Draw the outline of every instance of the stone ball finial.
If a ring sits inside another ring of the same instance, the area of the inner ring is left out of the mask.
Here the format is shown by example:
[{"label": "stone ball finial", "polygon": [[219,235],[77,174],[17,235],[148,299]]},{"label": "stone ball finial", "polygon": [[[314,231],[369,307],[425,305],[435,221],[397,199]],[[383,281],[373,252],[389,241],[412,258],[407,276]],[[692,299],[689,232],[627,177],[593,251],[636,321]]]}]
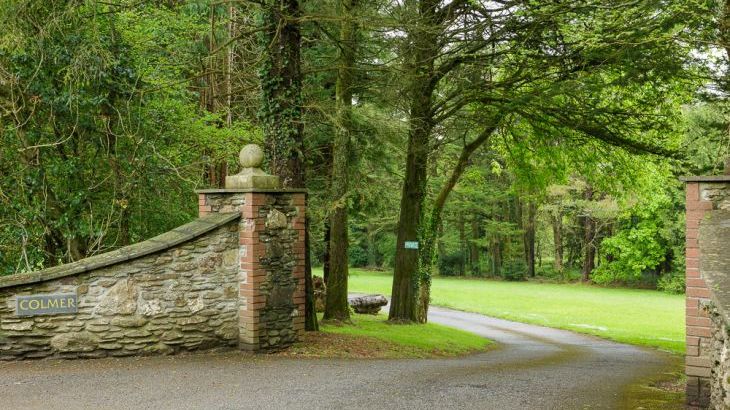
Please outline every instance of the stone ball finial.
[{"label": "stone ball finial", "polygon": [[225,185],[225,189],[280,189],[280,184],[279,177],[267,174],[260,168],[263,162],[264,157],[264,153],[261,147],[255,144],[250,144],[243,147],[239,154],[239,160],[241,167],[240,173],[233,175],[226,176]]},{"label": "stone ball finial", "polygon": [[261,147],[256,144],[248,144],[242,148],[239,154],[239,161],[242,168],[260,168],[263,162],[264,157],[264,153]]}]

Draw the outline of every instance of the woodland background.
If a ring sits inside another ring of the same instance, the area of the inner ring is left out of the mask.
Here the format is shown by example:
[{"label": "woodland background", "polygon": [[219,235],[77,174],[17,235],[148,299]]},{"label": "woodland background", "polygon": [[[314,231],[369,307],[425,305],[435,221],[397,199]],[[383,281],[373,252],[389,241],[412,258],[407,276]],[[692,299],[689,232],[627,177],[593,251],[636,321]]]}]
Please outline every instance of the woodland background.
[{"label": "woodland background", "polygon": [[[225,174],[237,172],[237,152],[246,143],[266,145],[270,171],[281,174],[288,186],[305,186],[309,191],[309,233],[312,265],[335,263],[335,277],[342,277],[341,265],[410,272],[426,284],[430,274],[521,279],[534,277],[559,281],[585,280],[604,285],[656,288],[670,292],[684,291],[684,193],[678,176],[720,174],[729,150],[730,107],[725,98],[726,3],[709,1],[530,1],[340,0],[162,1],[0,0],[0,274],[28,272],[98,254],[160,234],[197,216],[194,189],[222,186]],[[433,262],[399,259],[399,235],[420,240],[423,255],[433,254]]]}]

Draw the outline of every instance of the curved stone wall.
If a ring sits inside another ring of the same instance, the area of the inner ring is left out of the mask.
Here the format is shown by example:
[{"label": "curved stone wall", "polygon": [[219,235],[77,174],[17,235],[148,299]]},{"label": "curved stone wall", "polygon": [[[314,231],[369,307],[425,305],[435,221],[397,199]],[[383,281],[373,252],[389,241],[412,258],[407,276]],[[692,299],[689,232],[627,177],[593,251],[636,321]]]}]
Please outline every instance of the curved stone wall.
[{"label": "curved stone wall", "polygon": [[[36,272],[0,278],[0,360],[52,357],[65,358],[168,354],[202,349],[236,347],[239,339],[239,221],[242,214],[235,212],[208,215],[150,240],[76,262]],[[35,313],[71,306],[76,313],[40,314]],[[31,295],[47,300],[18,303]],[[69,295],[69,301],[54,299],[54,295]]]}]

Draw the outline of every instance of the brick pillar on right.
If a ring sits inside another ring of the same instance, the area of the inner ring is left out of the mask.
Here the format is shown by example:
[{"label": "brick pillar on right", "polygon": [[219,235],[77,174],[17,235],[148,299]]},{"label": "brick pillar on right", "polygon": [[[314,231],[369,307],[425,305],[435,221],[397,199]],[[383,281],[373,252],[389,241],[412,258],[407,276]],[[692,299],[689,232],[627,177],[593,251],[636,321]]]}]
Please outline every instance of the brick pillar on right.
[{"label": "brick pillar on right", "polygon": [[713,176],[709,177],[687,177],[682,179],[686,184],[686,353],[685,358],[687,409],[703,409],[709,407],[710,391],[711,361],[710,360],[712,344],[712,324],[705,306],[710,302],[710,291],[701,273],[702,251],[699,245],[700,225],[706,213],[718,208],[724,199],[722,193],[730,189],[730,176]]}]

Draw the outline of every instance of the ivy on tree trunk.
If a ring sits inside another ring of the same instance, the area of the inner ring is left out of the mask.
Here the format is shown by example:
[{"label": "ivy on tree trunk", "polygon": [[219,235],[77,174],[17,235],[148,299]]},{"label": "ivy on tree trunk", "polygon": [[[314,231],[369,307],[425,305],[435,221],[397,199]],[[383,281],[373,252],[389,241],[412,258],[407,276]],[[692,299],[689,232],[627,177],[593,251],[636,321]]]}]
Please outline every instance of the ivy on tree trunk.
[{"label": "ivy on tree trunk", "polygon": [[[301,33],[297,19],[300,15],[300,8],[298,0],[284,0],[263,2],[260,17],[261,31],[259,41],[264,53],[260,76],[262,92],[262,101],[259,115],[264,129],[266,151],[270,169],[272,174],[279,175],[285,188],[306,188],[302,107],[301,42]],[[305,329],[311,331],[318,330],[317,320],[314,303],[310,254],[309,221],[307,217],[305,227]]]}]

